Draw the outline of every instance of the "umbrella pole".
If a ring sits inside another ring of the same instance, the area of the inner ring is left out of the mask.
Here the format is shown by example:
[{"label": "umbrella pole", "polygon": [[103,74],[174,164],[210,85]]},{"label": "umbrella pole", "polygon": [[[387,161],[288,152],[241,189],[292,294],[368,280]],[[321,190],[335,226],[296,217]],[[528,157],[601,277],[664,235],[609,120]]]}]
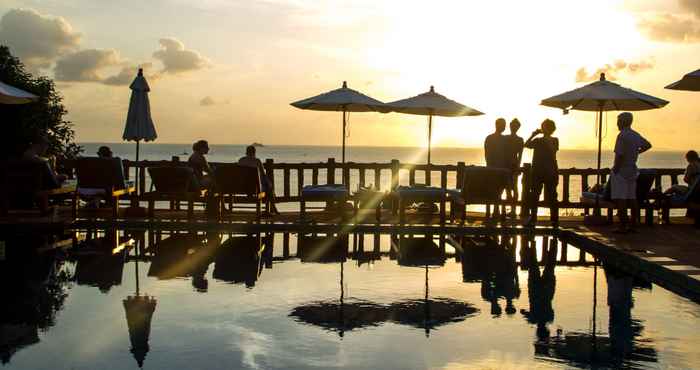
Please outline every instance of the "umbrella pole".
[{"label": "umbrella pole", "polygon": [[431,162],[431,145],[432,125],[432,114],[430,114],[428,120],[429,129],[428,136],[428,159],[427,163],[430,164]]},{"label": "umbrella pole", "polygon": [[[601,176],[600,172],[601,168],[601,156],[602,134],[602,116],[603,112],[602,107],[602,102],[601,104],[601,108],[599,112],[598,129],[598,139],[597,162],[597,178],[596,180],[597,188],[600,189],[601,183]],[[600,209],[599,198],[597,195],[595,198],[595,204],[594,215],[600,216]]]},{"label": "umbrella pole", "polygon": [[136,160],[137,164],[135,168],[135,173],[136,177],[135,182],[136,190],[136,194],[138,194],[139,184],[139,169],[138,165],[139,157],[139,146],[140,142],[138,139],[136,142]]},{"label": "umbrella pole", "polygon": [[346,130],[346,110],[344,106],[342,113],[343,115],[343,131],[342,150],[342,162],[344,165],[345,161],[345,150]]},{"label": "umbrella pole", "polygon": [[139,239],[136,240],[135,257],[136,255],[135,262],[135,274],[136,292],[136,296],[139,296],[140,292],[139,287],[139,270],[138,261],[140,256],[139,255]]}]

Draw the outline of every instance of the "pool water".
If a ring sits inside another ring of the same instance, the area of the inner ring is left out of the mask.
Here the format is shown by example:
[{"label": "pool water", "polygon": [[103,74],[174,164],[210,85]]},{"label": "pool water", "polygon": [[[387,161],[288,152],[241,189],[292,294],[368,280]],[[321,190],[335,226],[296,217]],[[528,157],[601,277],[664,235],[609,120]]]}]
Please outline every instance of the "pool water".
[{"label": "pool water", "polygon": [[456,240],[448,237],[361,235],[340,236],[273,234],[248,236],[110,232],[78,234],[80,241],[67,251],[32,252],[35,243],[43,251],[48,240],[38,235],[7,242],[2,268],[2,302],[0,354],[4,369],[133,369],[140,367],[151,369],[334,369],[509,369],[591,367],[602,368],[695,368],[700,366],[700,306],[660,287],[628,275],[555,239],[539,237],[473,237]]}]

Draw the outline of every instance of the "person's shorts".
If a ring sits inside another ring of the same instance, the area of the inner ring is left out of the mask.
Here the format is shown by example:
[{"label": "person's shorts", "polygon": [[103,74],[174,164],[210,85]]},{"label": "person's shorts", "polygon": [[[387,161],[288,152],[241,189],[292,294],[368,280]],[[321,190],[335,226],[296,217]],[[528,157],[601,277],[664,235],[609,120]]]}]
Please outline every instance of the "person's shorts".
[{"label": "person's shorts", "polygon": [[629,179],[624,177],[619,174],[611,174],[610,183],[611,181],[611,200],[632,200],[636,199],[636,178]]}]

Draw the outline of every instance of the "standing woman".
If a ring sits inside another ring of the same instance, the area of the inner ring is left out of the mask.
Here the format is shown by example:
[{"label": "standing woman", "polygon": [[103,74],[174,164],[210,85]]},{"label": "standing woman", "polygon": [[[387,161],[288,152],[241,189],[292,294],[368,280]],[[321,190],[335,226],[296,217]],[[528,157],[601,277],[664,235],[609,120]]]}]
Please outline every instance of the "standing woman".
[{"label": "standing woman", "polygon": [[[544,187],[545,192],[544,196],[545,200],[550,205],[550,218],[553,226],[558,227],[558,205],[557,196],[558,174],[558,168],[556,155],[559,148],[559,144],[558,139],[552,136],[556,128],[555,122],[549,119],[545,119],[542,123],[540,129],[535,130],[525,143],[525,147],[533,150],[533,155],[530,182],[530,198],[528,206],[531,211],[525,225],[532,226],[536,225],[539,198]],[[536,137],[541,134],[544,136]]]}]

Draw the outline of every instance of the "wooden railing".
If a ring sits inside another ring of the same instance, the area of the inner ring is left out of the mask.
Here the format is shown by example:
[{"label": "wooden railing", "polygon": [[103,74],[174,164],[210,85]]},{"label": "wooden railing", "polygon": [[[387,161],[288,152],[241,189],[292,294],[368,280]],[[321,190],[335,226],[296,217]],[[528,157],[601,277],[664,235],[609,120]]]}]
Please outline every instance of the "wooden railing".
[{"label": "wooden railing", "polygon": [[[401,185],[422,184],[444,188],[456,188],[467,165],[463,162],[445,165],[409,164],[393,160],[383,163],[357,163],[353,162],[339,163],[330,157],[326,162],[304,163],[278,163],[269,158],[263,163],[266,171],[273,181],[278,202],[298,202],[301,190],[305,185],[348,184],[351,191],[355,191],[360,187],[372,187],[376,189],[387,191]],[[568,168],[559,170],[559,188],[558,192],[560,208],[586,209],[590,206],[581,203],[578,195],[596,183],[597,170],[593,169]],[[182,162],[160,161],[124,161],[127,177],[135,167],[141,168],[138,195],[148,190],[148,184],[145,167],[182,165]],[[679,177],[684,174],[684,169],[653,169],[657,172],[654,187],[660,190],[679,183]],[[610,173],[610,169],[600,169],[601,183],[605,182]],[[527,163],[519,171],[519,175],[528,170]],[[517,199],[519,205],[522,199]],[[217,162],[210,165],[216,166]]]}]

